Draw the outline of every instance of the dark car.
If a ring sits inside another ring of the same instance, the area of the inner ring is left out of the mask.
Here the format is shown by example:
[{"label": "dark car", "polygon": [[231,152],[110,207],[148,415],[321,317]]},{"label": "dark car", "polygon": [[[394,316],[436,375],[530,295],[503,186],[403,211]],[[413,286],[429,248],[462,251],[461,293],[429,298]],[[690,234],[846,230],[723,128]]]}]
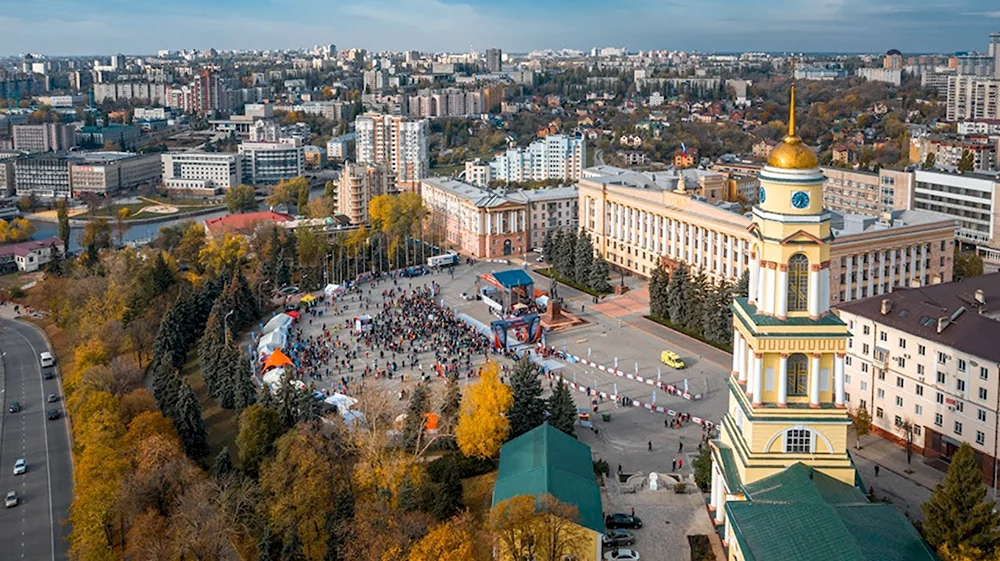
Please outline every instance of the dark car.
[{"label": "dark car", "polygon": [[17,401],[13,402],[9,405],[9,412],[12,413],[16,413],[21,411],[21,405]]},{"label": "dark car", "polygon": [[50,420],[56,420],[60,418],[60,414],[59,410],[55,409],[51,409],[47,411],[47,419]]},{"label": "dark car", "polygon": [[423,266],[417,265],[418,266],[413,266],[403,270],[401,276],[406,278],[417,277],[421,276],[427,273]]},{"label": "dark car", "polygon": [[46,380],[54,378],[54,374],[52,370],[48,369],[44,371],[43,375],[43,379],[47,379]]},{"label": "dark car", "polygon": [[612,529],[617,528],[625,528],[634,529],[642,527],[642,522],[639,517],[621,513],[613,513],[607,515],[605,518],[605,526]]},{"label": "dark car", "polygon": [[610,529],[602,535],[602,543],[604,547],[616,547],[635,544],[635,537],[633,533],[624,529]]}]

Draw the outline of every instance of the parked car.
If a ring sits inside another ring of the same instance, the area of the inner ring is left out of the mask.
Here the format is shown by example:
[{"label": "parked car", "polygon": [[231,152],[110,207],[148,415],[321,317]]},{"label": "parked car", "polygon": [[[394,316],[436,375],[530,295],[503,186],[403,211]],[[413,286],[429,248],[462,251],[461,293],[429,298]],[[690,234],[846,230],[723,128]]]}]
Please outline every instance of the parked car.
[{"label": "parked car", "polygon": [[278,290],[278,294],[283,295],[290,295],[295,294],[299,292],[299,286],[287,286],[282,288]]},{"label": "parked car", "polygon": [[621,513],[614,513],[606,515],[605,519],[605,526],[610,529],[619,528],[637,529],[642,527],[642,522],[639,517]]},{"label": "parked car", "polygon": [[610,529],[602,535],[602,545],[609,548],[614,547],[618,547],[626,545],[631,545],[635,543],[635,536],[631,531],[623,529]]},{"label": "parked car", "polygon": [[53,366],[55,361],[53,355],[49,352],[46,351],[39,354],[39,358],[40,364],[42,368],[47,368]]},{"label": "parked car", "polygon": [[47,400],[48,403],[53,403],[58,401],[59,399],[57,395],[53,393],[48,395]]},{"label": "parked car", "polygon": [[9,412],[12,413],[16,413],[21,411],[21,405],[17,401],[13,402],[9,405]]},{"label": "parked car", "polygon": [[20,458],[15,461],[15,463],[13,472],[15,476],[16,475],[24,474],[26,471],[26,463],[24,458]]},{"label": "parked car", "polygon": [[604,561],[639,561],[640,558],[639,553],[634,550],[628,549],[618,549],[604,554]]},{"label": "parked car", "polygon": [[11,491],[6,494],[5,503],[5,508],[10,508],[16,506],[18,503],[18,498],[15,491]]},{"label": "parked car", "polygon": [[51,409],[47,411],[47,419],[50,420],[56,420],[60,418],[60,414],[59,410],[55,409]]},{"label": "parked car", "polygon": [[49,380],[54,378],[54,374],[52,370],[45,370],[43,374],[43,379]]}]

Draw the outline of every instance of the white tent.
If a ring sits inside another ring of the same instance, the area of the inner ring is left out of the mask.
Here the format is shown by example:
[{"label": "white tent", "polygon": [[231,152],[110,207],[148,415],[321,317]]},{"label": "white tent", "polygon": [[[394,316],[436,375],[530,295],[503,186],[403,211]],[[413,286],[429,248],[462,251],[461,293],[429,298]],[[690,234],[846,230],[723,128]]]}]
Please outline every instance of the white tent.
[{"label": "white tent", "polygon": [[274,368],[263,374],[262,379],[264,385],[269,387],[272,392],[280,385],[280,381],[284,370],[279,368]]},{"label": "white tent", "polygon": [[329,284],[324,288],[324,293],[327,298],[340,294],[344,292],[343,286],[335,284]]},{"label": "white tent", "polygon": [[273,331],[262,336],[258,345],[258,353],[262,356],[267,356],[279,349],[284,349],[287,343],[287,335],[286,331],[278,329],[280,330]]},{"label": "white tent", "polygon": [[332,406],[336,406],[337,410],[343,412],[348,410],[359,401],[352,397],[339,393],[335,393],[325,398],[325,403]]},{"label": "white tent", "polygon": [[268,334],[277,330],[281,330],[286,331],[294,321],[292,317],[284,313],[280,313],[275,316],[265,324],[262,330],[262,334]]}]

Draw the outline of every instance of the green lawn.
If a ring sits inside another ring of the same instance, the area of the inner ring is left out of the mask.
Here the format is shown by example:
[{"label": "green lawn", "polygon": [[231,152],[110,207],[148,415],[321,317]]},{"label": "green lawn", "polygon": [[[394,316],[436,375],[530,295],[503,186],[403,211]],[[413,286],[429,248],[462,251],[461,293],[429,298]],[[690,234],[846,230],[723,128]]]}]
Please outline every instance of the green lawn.
[{"label": "green lawn", "polygon": [[204,461],[209,465],[213,464],[215,457],[228,445],[234,464],[238,465],[238,455],[235,442],[238,432],[238,415],[236,411],[222,408],[209,394],[200,370],[196,350],[191,350],[188,361],[182,369],[186,380],[197,396],[202,408],[202,415],[207,435],[210,452]]},{"label": "green lawn", "polygon": [[131,214],[130,219],[134,219],[134,216],[138,215],[140,210],[150,205],[145,202],[138,202],[140,203],[116,204],[106,208],[98,208],[92,215],[89,211],[85,214],[78,216],[84,218],[93,216],[94,217],[102,217],[116,219],[121,208],[128,208]]},{"label": "green lawn", "polygon": [[643,317],[658,324],[696,339],[704,343],[729,353],[733,353],[731,345],[719,343],[706,338],[701,334],[680,326],[674,324],[667,319],[652,315],[645,315]]}]

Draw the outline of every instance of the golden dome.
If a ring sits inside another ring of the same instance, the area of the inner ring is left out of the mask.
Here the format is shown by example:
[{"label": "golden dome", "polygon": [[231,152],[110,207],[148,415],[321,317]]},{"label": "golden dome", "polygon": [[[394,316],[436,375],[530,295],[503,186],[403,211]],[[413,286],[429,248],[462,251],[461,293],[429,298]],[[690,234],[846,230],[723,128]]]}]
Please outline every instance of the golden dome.
[{"label": "golden dome", "polygon": [[783,142],[775,147],[771,152],[767,161],[767,165],[776,168],[797,170],[818,168],[818,160],[815,154],[810,148],[803,144],[800,138],[796,136],[790,136],[785,138]]},{"label": "golden dome", "polygon": [[790,110],[788,130],[788,134],[779,145],[772,150],[767,161],[767,165],[773,167],[781,169],[792,169],[796,170],[817,168],[819,164],[815,153],[803,143],[801,139],[796,133],[795,110],[795,85],[793,80],[790,95]]}]

